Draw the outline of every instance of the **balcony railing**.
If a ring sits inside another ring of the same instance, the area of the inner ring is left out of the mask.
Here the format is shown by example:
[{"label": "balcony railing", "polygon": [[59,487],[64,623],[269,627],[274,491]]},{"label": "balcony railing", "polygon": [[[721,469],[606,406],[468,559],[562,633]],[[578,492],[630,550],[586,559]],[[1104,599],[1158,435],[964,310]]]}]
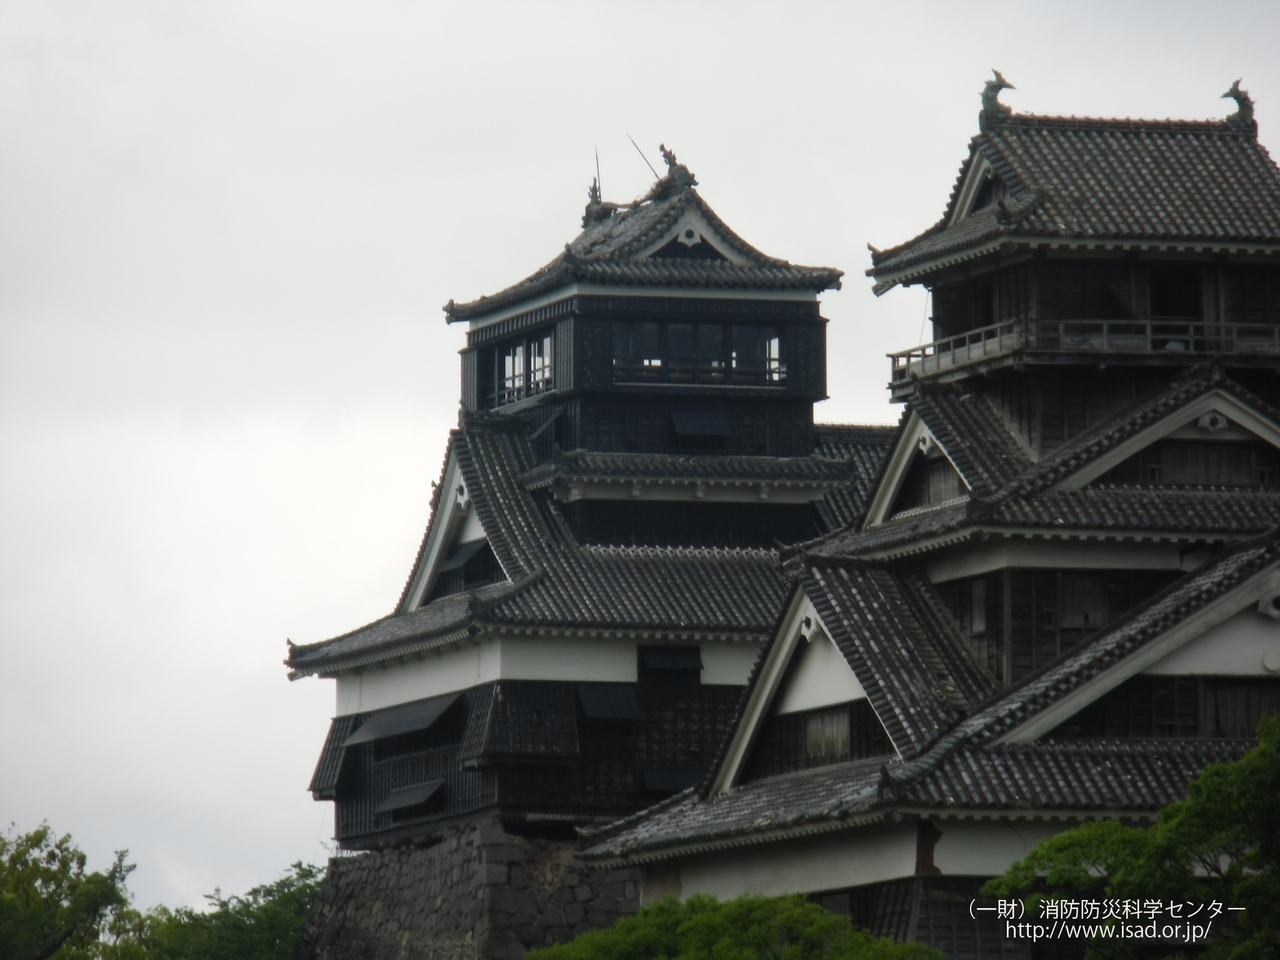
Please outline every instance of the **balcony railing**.
[{"label": "balcony railing", "polygon": [[1150,320],[1062,320],[1012,321],[971,330],[956,336],[889,355],[894,386],[914,378],[925,378],[989,359],[1025,351],[1071,354],[1080,353],[1145,354],[1155,355],[1196,354],[1280,355],[1280,324],[1238,324],[1154,318]]}]

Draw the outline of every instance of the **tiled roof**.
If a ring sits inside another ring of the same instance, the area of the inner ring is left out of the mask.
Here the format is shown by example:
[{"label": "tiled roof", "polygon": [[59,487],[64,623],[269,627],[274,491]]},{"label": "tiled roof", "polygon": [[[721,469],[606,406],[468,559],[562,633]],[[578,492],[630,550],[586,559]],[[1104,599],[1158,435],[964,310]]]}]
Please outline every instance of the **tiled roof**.
[{"label": "tiled roof", "polygon": [[894,426],[869,426],[826,424],[815,424],[815,453],[820,457],[836,460],[848,460],[853,473],[852,482],[829,492],[818,505],[820,517],[828,530],[838,530],[862,518],[898,428]]},{"label": "tiled roof", "polygon": [[1076,530],[1113,532],[1117,534],[1144,532],[1160,535],[1234,539],[1260,535],[1280,523],[1280,490],[1223,488],[1161,488],[1094,486],[1040,495],[1020,495],[994,501],[973,499],[908,510],[881,524],[859,530],[843,531],[803,547],[812,557],[878,557],[906,555],[915,552],[915,545],[942,537],[960,537],[982,528],[1017,528],[1063,534]]},{"label": "tiled roof", "polygon": [[1031,459],[1018,443],[1008,424],[986,397],[967,389],[946,385],[935,386],[920,384],[910,402],[910,408],[915,411],[944,449],[973,494],[982,495],[996,491],[1024,472],[1031,464]]},{"label": "tiled roof", "polygon": [[1245,741],[1207,740],[1181,741],[1104,741],[1056,742],[956,750],[926,774],[896,793],[899,802],[916,803],[935,809],[970,808],[1020,810],[1062,810],[1151,811],[1185,797],[1187,786],[1208,763],[1237,759],[1252,745]]},{"label": "tiled roof", "polygon": [[478,622],[517,626],[582,627],[748,635],[761,638],[771,629],[787,588],[774,550],[742,549],[586,546],[565,550],[549,562],[543,575],[530,581],[525,588],[476,612]]},{"label": "tiled roof", "polygon": [[1140,401],[1069,440],[1026,469],[1005,487],[1004,494],[1012,496],[1045,490],[1062,481],[1144,430],[1174,413],[1180,408],[1209,393],[1222,392],[1280,426],[1280,412],[1226,375],[1220,366],[1211,363],[1194,366],[1166,388]]},{"label": "tiled roof", "polygon": [[804,457],[730,456],[607,452],[578,450],[566,453],[556,453],[553,458],[533,468],[522,478],[527,487],[536,488],[552,484],[557,480],[572,481],[610,481],[643,480],[703,481],[717,484],[744,485],[763,483],[786,485],[845,485],[853,479],[855,467],[846,458],[836,459],[820,455]]},{"label": "tiled roof", "polygon": [[916,754],[995,689],[959,649],[949,619],[937,616],[937,610],[924,595],[933,591],[923,581],[882,569],[852,566],[815,564],[798,571],[798,578],[819,616],[861,683],[895,747],[904,755]]},{"label": "tiled roof", "polygon": [[[948,259],[1007,240],[1028,238],[1094,241],[1178,241],[1206,245],[1280,243],[1280,170],[1257,138],[1256,124],[1230,121],[1199,122],[1095,119],[1013,115],[987,123],[987,129],[974,137],[942,220],[923,234],[899,246],[874,253],[871,275],[882,279],[931,262]],[[960,189],[972,165],[984,159],[1006,187],[1006,200],[948,225],[960,199]]]},{"label": "tiled roof", "polygon": [[[899,809],[945,812],[949,809],[1024,812],[1049,811],[1104,814],[1122,811],[1150,813],[1185,794],[1186,786],[1208,762],[1238,758],[1250,744],[1238,741],[1203,740],[1049,741],[997,746],[994,741],[1230,591],[1280,564],[1280,535],[1273,535],[1229,550],[1196,572],[1178,581],[1105,632],[1068,653],[958,721],[921,754],[877,767],[875,760],[846,764],[743,784],[723,795],[707,796],[705,785],[593,834],[583,857],[594,860],[654,857],[679,848],[707,849],[864,824]],[[880,687],[893,698],[916,699],[907,683]],[[878,669],[893,669],[887,660]]]},{"label": "tiled roof", "polygon": [[[535,465],[524,419],[506,415],[468,413],[450,440],[450,456],[455,457],[475,510],[508,582],[439,598],[414,611],[394,614],[347,634],[320,643],[292,647],[288,663],[294,676],[345,669],[430,648],[490,628],[635,630],[680,636],[693,634],[762,639],[771,630],[787,588],[775,551],[769,549],[582,546],[576,543],[548,491],[527,485]],[[709,457],[570,454],[562,462],[625,472],[632,468],[731,478],[735,468],[747,470],[756,481],[767,475],[797,482],[856,482],[861,473],[851,464],[815,457],[793,459],[725,457],[719,466]]]},{"label": "tiled roof", "polygon": [[[448,321],[471,320],[578,281],[629,286],[820,291],[839,287],[842,272],[833,268],[799,266],[761,253],[731,231],[691,186],[666,199],[649,200],[589,224],[557,257],[524,280],[493,295],[462,304],[450,302],[445,308]],[[740,263],[729,260],[639,257],[668,233],[691,207],[696,209]]]}]

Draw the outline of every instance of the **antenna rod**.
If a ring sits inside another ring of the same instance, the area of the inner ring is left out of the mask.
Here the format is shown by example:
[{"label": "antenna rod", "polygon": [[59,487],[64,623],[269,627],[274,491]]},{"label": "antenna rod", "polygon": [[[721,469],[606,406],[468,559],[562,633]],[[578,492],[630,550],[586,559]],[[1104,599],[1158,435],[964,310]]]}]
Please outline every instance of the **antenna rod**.
[{"label": "antenna rod", "polygon": [[635,148],[651,171],[656,179],[661,179],[661,178],[649,162],[639,147],[629,133],[627,133],[628,138],[632,143]]},{"label": "antenna rod", "polygon": [[600,193],[601,197],[603,196],[602,187],[602,183],[600,171],[600,166],[598,152],[598,145],[595,149],[595,158],[597,170],[597,176],[596,180],[597,184],[597,189]]}]

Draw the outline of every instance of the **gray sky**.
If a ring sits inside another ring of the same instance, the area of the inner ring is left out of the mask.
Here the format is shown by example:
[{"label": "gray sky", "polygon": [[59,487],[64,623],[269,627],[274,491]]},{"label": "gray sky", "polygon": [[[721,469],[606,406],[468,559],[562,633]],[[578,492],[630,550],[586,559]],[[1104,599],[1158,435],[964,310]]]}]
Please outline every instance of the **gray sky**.
[{"label": "gray sky", "polygon": [[703,197],[745,238],[773,256],[846,270],[845,289],[828,296],[831,399],[819,408],[820,419],[891,423],[885,353],[918,343],[926,301],[918,287],[875,300],[864,277],[867,241],[883,247],[911,237],[938,219],[976,123],[979,90],[994,65],[1019,87],[1003,97],[1017,111],[1107,116],[1222,118],[1233,106],[1218,97],[1237,76],[1256,98],[1263,142],[1280,149],[1280,7],[1274,4],[1089,3],[694,3],[443,5],[405,2],[84,2],[9,0],[0,11],[0,824],[70,830],[101,867],[115,847],[131,849],[139,903],[195,904],[216,885],[233,892],[273,878],[291,860],[323,860],[332,812],[305,791],[332,709],[331,683],[285,681],[285,638],[315,642],[388,613],[408,573],[457,401],[459,330],[444,327],[440,305],[493,292],[544,264],[577,232],[598,146],[606,199],[638,196],[653,179],[625,137],[632,134],[656,166],[663,141],[699,176]]}]

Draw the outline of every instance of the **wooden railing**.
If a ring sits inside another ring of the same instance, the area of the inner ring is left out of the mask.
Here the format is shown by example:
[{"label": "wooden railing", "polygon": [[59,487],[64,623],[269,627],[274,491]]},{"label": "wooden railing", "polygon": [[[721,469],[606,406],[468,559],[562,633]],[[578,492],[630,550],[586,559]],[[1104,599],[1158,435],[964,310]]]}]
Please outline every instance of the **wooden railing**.
[{"label": "wooden railing", "polygon": [[1068,353],[1158,354],[1162,353],[1280,355],[1280,324],[1236,324],[1154,318],[1150,320],[1064,320],[1012,321],[971,330],[956,336],[889,355],[894,385],[916,377],[925,378],[959,367],[1021,351]]}]

